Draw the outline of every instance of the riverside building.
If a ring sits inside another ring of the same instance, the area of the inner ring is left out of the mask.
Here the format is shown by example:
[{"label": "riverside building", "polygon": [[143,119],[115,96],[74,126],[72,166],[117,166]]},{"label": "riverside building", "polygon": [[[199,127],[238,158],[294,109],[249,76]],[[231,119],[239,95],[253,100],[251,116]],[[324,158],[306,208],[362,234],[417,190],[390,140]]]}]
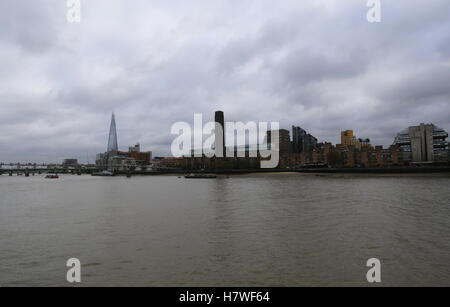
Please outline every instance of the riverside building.
[{"label": "riverside building", "polygon": [[415,163],[436,163],[449,162],[449,142],[447,141],[448,133],[443,129],[433,124],[427,124],[421,123],[420,125],[409,127],[398,133],[394,140],[394,144],[401,148],[403,152],[405,161]]}]

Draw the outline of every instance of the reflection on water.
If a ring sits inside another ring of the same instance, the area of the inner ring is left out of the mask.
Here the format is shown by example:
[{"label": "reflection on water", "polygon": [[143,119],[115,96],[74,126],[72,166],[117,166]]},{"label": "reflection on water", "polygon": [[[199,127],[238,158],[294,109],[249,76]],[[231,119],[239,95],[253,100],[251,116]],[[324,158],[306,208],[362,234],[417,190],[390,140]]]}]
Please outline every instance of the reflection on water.
[{"label": "reflection on water", "polygon": [[46,180],[41,177],[0,177],[0,286],[43,286],[66,285],[66,260],[75,257],[82,261],[82,285],[181,286],[294,286],[313,285],[366,285],[366,260],[375,257],[382,261],[382,285],[450,285],[450,205],[450,178],[439,176],[379,176],[339,175],[321,176],[294,174],[265,174],[240,176],[210,180],[188,180],[174,176],[121,178],[107,178],[67,175],[56,181]]}]

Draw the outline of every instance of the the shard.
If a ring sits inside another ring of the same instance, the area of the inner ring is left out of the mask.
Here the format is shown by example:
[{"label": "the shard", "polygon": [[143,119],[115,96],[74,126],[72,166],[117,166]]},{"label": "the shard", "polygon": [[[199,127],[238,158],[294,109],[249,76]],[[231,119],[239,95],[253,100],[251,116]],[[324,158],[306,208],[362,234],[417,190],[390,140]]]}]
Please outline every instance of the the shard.
[{"label": "the shard", "polygon": [[114,113],[112,115],[110,129],[108,143],[107,152],[111,152],[118,151],[117,135],[116,128],[115,116]]}]

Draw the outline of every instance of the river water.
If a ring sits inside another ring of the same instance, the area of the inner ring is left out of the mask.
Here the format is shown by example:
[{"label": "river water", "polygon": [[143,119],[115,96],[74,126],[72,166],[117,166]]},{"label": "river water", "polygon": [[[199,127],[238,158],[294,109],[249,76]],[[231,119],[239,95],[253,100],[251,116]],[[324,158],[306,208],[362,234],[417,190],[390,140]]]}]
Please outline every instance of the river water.
[{"label": "river water", "polygon": [[64,175],[58,180],[49,180],[39,176],[32,177],[0,176],[0,286],[66,286],[67,260],[76,257],[82,262],[82,286],[363,286],[368,285],[366,261],[370,258],[380,258],[383,286],[450,285],[450,176],[421,175],[409,176],[271,174],[252,174],[201,180],[188,180],[177,176],[125,177],[112,178]]}]

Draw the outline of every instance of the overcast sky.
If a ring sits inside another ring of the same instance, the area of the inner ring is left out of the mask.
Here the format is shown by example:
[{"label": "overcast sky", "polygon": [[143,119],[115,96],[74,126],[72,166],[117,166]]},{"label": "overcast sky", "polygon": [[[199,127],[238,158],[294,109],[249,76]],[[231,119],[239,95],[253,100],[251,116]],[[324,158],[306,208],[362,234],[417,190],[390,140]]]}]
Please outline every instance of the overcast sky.
[{"label": "overcast sky", "polygon": [[82,0],[82,20],[79,24],[66,22],[66,0],[0,0],[0,162],[16,161],[57,162],[73,156],[84,162],[88,152],[92,163],[95,153],[106,150],[111,111],[116,113],[119,147],[123,149],[137,142],[156,155],[169,155],[173,137],[169,130],[175,121],[193,122],[193,112],[203,113],[206,120],[212,120],[214,110],[224,110],[226,121],[280,121],[282,128],[299,125],[323,141],[339,142],[339,130],[353,129],[358,137],[370,138],[373,144],[390,145],[396,133],[408,126],[430,121],[450,131],[450,0],[382,0],[382,23],[368,23],[366,19],[366,0],[177,0]]}]

